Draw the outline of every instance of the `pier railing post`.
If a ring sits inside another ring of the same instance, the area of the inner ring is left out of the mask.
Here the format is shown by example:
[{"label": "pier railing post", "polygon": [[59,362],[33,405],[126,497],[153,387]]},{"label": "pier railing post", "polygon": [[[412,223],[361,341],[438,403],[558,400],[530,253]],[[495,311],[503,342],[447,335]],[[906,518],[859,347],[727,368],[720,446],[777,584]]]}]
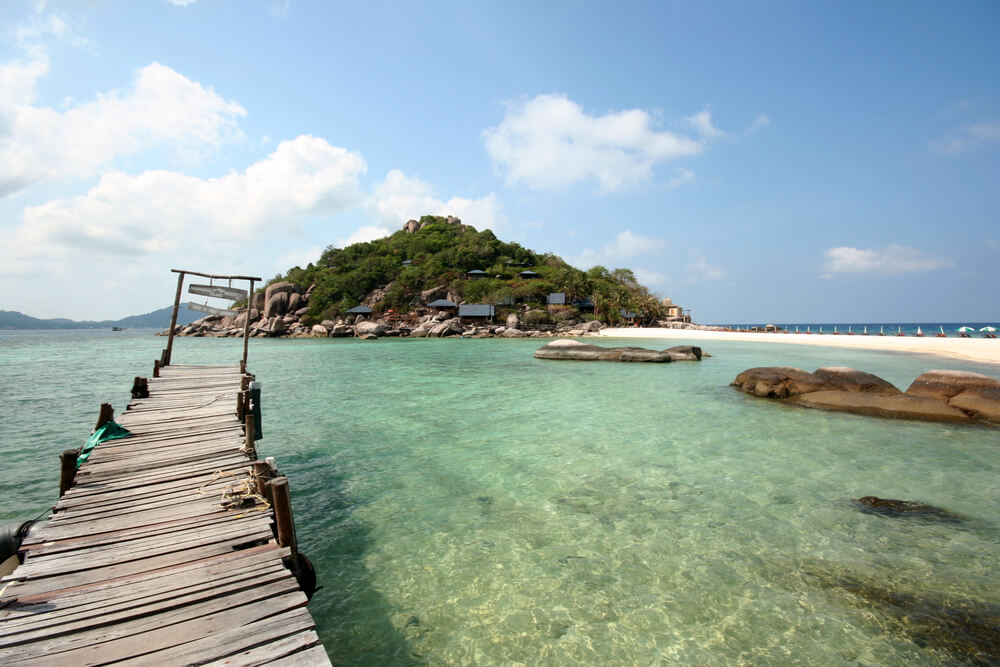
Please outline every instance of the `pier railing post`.
[{"label": "pier railing post", "polygon": [[113,421],[114,417],[114,411],[111,403],[101,403],[99,416],[94,430],[100,429],[106,423]]},{"label": "pier railing post", "polygon": [[154,378],[160,378],[160,360],[155,358],[154,362],[153,375]]},{"label": "pier railing post", "polygon": [[70,449],[63,452],[60,456],[61,468],[60,479],[59,496],[62,497],[71,487],[74,481],[77,468],[77,460],[79,453],[79,449]]},{"label": "pier railing post", "polygon": [[289,548],[291,553],[291,569],[298,577],[298,554],[288,481],[286,477],[280,476],[268,482],[272,495],[278,542],[280,546]]},{"label": "pier railing post", "polygon": [[185,272],[173,269],[178,273],[178,280],[174,304],[172,312],[167,344],[164,361],[162,365],[170,365],[172,350],[172,346],[182,291]]},{"label": "pier railing post", "polygon": [[257,480],[258,487],[257,491],[273,508],[273,496],[268,482],[274,478],[274,474],[266,461],[255,461],[252,465],[254,474]]},{"label": "pier railing post", "polygon": [[256,460],[257,457],[255,447],[255,424],[254,415],[248,412],[245,416],[245,445],[244,449],[251,460]]}]

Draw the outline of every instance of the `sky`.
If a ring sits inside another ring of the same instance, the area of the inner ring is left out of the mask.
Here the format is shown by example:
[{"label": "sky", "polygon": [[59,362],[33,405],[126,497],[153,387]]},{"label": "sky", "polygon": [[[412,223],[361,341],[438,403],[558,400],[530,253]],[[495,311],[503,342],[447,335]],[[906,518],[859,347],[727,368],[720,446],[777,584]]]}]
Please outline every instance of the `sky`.
[{"label": "sky", "polygon": [[178,269],[272,277],[318,258],[324,248],[387,236],[421,214],[451,215],[536,251],[554,253],[577,267],[629,268],[655,293],[690,309],[697,323],[1000,321],[1000,4],[986,0],[957,2],[583,2],[211,0],[17,2],[0,3],[0,308],[40,317],[115,319],[171,304]]}]

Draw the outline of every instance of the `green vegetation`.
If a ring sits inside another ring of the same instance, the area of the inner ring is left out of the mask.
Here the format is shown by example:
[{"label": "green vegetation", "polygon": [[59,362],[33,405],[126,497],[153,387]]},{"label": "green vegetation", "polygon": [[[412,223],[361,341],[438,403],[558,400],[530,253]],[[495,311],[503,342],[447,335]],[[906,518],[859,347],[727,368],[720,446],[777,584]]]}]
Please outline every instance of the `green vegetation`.
[{"label": "green vegetation", "polygon": [[[478,231],[468,225],[450,223],[438,216],[424,216],[418,221],[424,226],[413,234],[401,230],[387,237],[338,249],[332,246],[326,249],[317,263],[304,268],[296,267],[271,281],[287,280],[304,289],[314,285],[306,318],[307,323],[336,317],[357,304],[374,289],[386,288],[386,295],[375,307],[376,313],[392,309],[401,313],[423,306],[420,292],[443,286],[467,302],[500,304],[521,303],[544,308],[548,293],[565,292],[568,305],[577,299],[590,298],[596,307],[595,317],[609,324],[621,323],[623,311],[637,313],[645,320],[663,316],[659,301],[626,269],[609,270],[597,265],[584,273],[553,254],[537,254],[515,243],[503,243],[489,230]],[[469,281],[466,271],[482,269],[487,277]],[[555,309],[546,316],[558,320],[567,317],[566,309]],[[527,270],[537,272],[538,278],[524,279],[518,274]]]}]

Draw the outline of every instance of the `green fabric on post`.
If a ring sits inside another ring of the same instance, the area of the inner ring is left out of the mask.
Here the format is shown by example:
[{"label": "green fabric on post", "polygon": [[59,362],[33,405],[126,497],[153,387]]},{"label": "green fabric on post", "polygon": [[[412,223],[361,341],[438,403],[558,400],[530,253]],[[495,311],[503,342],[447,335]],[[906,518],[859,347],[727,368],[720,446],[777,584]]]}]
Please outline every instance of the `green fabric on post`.
[{"label": "green fabric on post", "polygon": [[110,440],[124,438],[132,435],[129,431],[120,425],[113,421],[109,421],[96,430],[89,438],[82,448],[80,453],[77,458],[77,469],[88,459],[93,449],[102,442]]}]

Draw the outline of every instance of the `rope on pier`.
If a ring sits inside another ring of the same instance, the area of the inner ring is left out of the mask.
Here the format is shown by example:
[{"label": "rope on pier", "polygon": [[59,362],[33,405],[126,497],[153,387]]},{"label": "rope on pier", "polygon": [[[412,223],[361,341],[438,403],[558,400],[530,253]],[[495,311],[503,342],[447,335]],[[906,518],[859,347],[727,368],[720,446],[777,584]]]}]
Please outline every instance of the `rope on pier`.
[{"label": "rope on pier", "polygon": [[[270,507],[270,503],[259,493],[253,489],[260,488],[257,476],[251,468],[240,470],[249,476],[245,479],[229,484],[223,490],[219,505],[225,509],[237,509],[256,510],[265,513]],[[236,476],[236,472],[218,470],[213,474],[212,478],[207,481],[198,489],[198,493],[205,494],[207,487],[223,478]],[[244,516],[246,512],[239,514],[236,518]]]}]

